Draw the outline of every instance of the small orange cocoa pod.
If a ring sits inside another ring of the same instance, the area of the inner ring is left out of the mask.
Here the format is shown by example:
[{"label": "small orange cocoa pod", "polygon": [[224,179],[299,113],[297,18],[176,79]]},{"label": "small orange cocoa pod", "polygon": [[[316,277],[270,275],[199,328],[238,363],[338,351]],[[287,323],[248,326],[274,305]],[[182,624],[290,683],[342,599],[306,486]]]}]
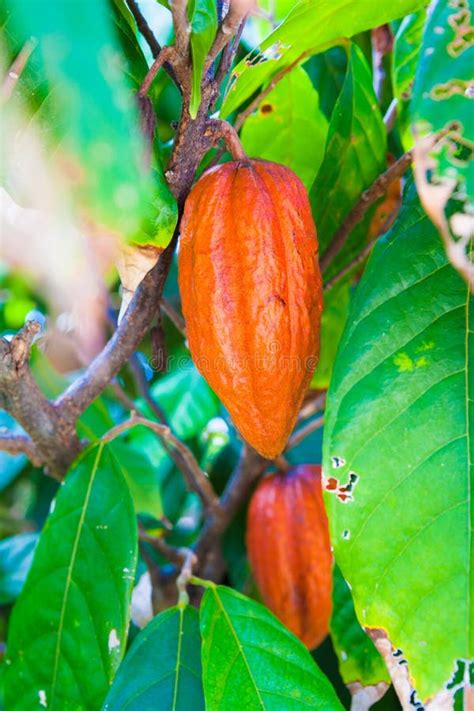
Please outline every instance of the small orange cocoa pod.
[{"label": "small orange cocoa pod", "polygon": [[229,411],[243,438],[265,457],[271,459],[281,453],[292,430],[302,401],[318,359],[322,289],[316,232],[305,188],[295,174],[284,166],[261,160],[244,160],[230,162],[209,170],[196,183],[186,202],[181,227],[181,239],[178,258],[180,291],[190,350],[196,365]]},{"label": "small orange cocoa pod", "polygon": [[332,559],[327,518],[323,502],[320,465],[299,465],[284,473],[278,472],[263,479],[257,487],[251,499],[247,518],[246,543],[251,569],[264,602],[275,615],[310,649],[319,645],[327,635],[332,609]]}]

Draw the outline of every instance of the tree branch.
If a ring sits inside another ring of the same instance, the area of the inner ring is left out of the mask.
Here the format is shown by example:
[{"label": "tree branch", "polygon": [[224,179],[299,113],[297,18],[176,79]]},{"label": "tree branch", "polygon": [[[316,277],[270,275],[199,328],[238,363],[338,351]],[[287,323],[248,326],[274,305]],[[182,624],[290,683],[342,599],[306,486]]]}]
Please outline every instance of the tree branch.
[{"label": "tree branch", "polygon": [[247,445],[244,446],[240,461],[238,466],[230,478],[221,497],[219,507],[206,520],[194,549],[199,561],[198,566],[201,570],[205,565],[205,556],[220,538],[247,497],[250,489],[262,474],[268,465],[268,461],[262,458],[257,452]]},{"label": "tree branch", "polygon": [[28,361],[32,342],[41,329],[38,323],[30,320],[20,332],[9,341],[4,338],[0,338],[0,405],[7,410],[31,437],[35,444],[37,455],[46,465],[50,474],[57,477],[68,467],[71,460],[80,451],[80,444],[75,431],[75,424],[66,422],[61,413],[46,398],[40,390],[31,373]]},{"label": "tree branch", "polygon": [[33,464],[33,465],[38,467],[43,464],[43,460],[38,452],[34,443],[30,437],[23,435],[16,435],[8,433],[0,433],[0,450],[8,453],[12,455],[25,454]]},{"label": "tree branch", "polygon": [[156,266],[147,274],[139,286],[120,324],[112,337],[103,350],[76,381],[57,399],[55,405],[62,413],[64,419],[69,422],[75,422],[82,413],[100,394],[134,352],[143,338],[156,312],[161,294],[171,263],[177,237],[177,229],[170,245],[163,251]]},{"label": "tree branch", "polygon": [[369,208],[381,197],[385,194],[390,183],[403,175],[412,163],[413,159],[413,151],[408,151],[374,181],[374,182],[367,190],[363,192],[358,201],[334,235],[328,247],[322,256],[320,262],[321,270],[325,271],[342,249],[354,228],[363,218]]}]

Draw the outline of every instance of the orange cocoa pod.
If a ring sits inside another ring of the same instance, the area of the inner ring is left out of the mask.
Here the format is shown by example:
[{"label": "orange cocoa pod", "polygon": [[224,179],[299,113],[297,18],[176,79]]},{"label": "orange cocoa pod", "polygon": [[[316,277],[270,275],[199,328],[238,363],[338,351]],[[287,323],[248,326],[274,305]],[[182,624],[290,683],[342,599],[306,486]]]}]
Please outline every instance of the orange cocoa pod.
[{"label": "orange cocoa pod", "polygon": [[284,166],[261,160],[232,161],[209,170],[197,181],[186,202],[181,227],[181,239],[178,259],[179,283],[189,345],[194,362],[229,411],[243,438],[265,457],[271,459],[281,453],[292,430],[302,401],[318,359],[322,289],[316,232],[305,188],[295,174]]},{"label": "orange cocoa pod", "polygon": [[264,603],[310,650],[321,643],[327,634],[332,610],[332,559],[327,518],[323,501],[321,479],[321,467],[314,465],[299,465],[284,473],[278,472],[263,479],[257,487],[250,501],[247,518],[246,541],[250,566]]}]

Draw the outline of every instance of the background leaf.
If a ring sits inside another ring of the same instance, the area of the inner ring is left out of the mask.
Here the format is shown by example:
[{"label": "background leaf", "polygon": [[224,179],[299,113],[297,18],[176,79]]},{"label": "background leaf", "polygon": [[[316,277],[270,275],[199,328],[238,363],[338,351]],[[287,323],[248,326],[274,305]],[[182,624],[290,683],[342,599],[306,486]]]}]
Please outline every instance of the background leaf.
[{"label": "background leaf", "polygon": [[31,36],[39,41],[36,48],[39,76],[47,80],[48,92],[47,99],[38,109],[56,143],[60,140],[60,151],[51,157],[68,182],[77,204],[96,224],[105,225],[116,233],[132,238],[142,230],[144,218],[152,219],[152,181],[144,171],[144,144],[139,129],[138,115],[133,96],[125,80],[121,55],[111,21],[109,6],[106,0],[64,3],[60,0],[36,4],[34,14],[28,0],[17,0],[14,5],[11,23],[20,46]]},{"label": "background leaf", "polygon": [[384,681],[387,689],[390,684],[390,677],[384,662],[369,636],[362,630],[355,613],[351,592],[338,567],[336,565],[334,569],[333,608],[333,613],[330,625],[331,638],[339,661],[339,669],[345,684],[359,684],[363,687],[374,686]]},{"label": "background leaf", "polygon": [[472,121],[474,93],[472,75],[472,67],[474,63],[474,43],[472,35],[473,15],[472,3],[468,1],[447,3],[440,0],[436,0],[432,6],[424,32],[421,54],[424,60],[418,63],[411,107],[412,122],[417,133],[422,135],[445,128],[456,120],[458,135],[451,146],[441,145],[433,155],[435,162],[433,168],[437,181],[454,177],[460,182],[460,192],[467,195],[470,201],[474,202],[474,172],[472,168],[472,158],[474,147],[474,121]]},{"label": "background leaf", "polygon": [[343,282],[326,292],[324,296],[324,307],[321,320],[321,348],[319,361],[311,382],[311,387],[317,389],[327,389],[329,386],[337,350],[349,312],[350,292],[350,286],[349,282]]},{"label": "background leaf", "polygon": [[5,683],[6,706],[11,710],[28,711],[46,704],[53,711],[77,708],[99,708],[104,698],[125,650],[129,618],[129,606],[137,555],[137,536],[133,505],[118,463],[105,444],[99,443],[89,448],[72,468],[57,497],[56,504],[41,535],[28,578],[12,614],[8,640],[8,670]]},{"label": "background leaf", "polygon": [[145,711],[149,709],[162,709],[168,711],[204,711],[204,699],[201,679],[200,638],[198,614],[194,607],[172,607],[159,614],[140,632],[123,661],[104,705],[104,711]]},{"label": "background leaf", "polygon": [[343,85],[346,73],[347,65],[347,53],[344,47],[340,46],[335,46],[326,51],[313,56],[304,64],[304,68],[310,77],[319,95],[320,107],[329,121],[334,107]]},{"label": "background leaf", "polygon": [[206,590],[201,606],[200,623],[203,642],[202,650],[203,680],[207,711],[225,711],[237,708],[244,708],[248,711],[263,709],[276,711],[284,706],[285,711],[298,710],[305,706],[326,711],[343,709],[333,689],[319,669],[302,643],[287,630],[265,607],[224,586],[213,586]]},{"label": "background leaf", "polygon": [[469,490],[473,477],[473,386],[472,361],[474,303],[464,282],[447,262],[440,240],[421,208],[411,184],[395,226],[376,247],[357,290],[336,361],[328,401],[324,446],[324,467],[328,513],[336,559],[351,586],[358,617],[364,627],[377,628],[388,636],[401,664],[406,664],[422,701],[445,690],[459,660],[474,656],[472,634],[473,611],[469,593],[473,586],[472,545],[469,522],[473,516]]},{"label": "background leaf", "polygon": [[[386,131],[372,85],[372,78],[366,60],[357,45],[351,44],[349,50],[349,63],[343,87],[331,117],[324,160],[311,190],[310,197],[320,245],[320,255],[324,253],[332,237],[363,191],[368,187],[384,168],[386,151]],[[358,252],[366,237],[368,220],[366,219],[356,227],[341,253],[327,271],[328,275],[336,272]]]},{"label": "background leaf", "polygon": [[280,163],[293,170],[303,182],[308,190],[311,186],[323,159],[328,125],[325,116],[319,108],[319,99],[308,75],[302,68],[297,67],[283,79],[274,88],[262,102],[255,113],[250,116],[243,125],[241,137],[244,148],[249,156],[262,158]]},{"label": "background leaf", "polygon": [[397,100],[397,123],[405,150],[409,150],[413,145],[413,137],[410,129],[409,110],[416,70],[419,59],[423,30],[426,19],[426,10],[422,9],[418,12],[409,15],[402,20],[394,38],[392,70],[392,82],[394,96]]},{"label": "background leaf", "polygon": [[296,3],[287,17],[260,45],[260,53],[256,55],[249,54],[235,67],[232,73],[233,80],[221,111],[223,117],[227,116],[235,110],[275,73],[294,61],[304,53],[313,54],[325,49],[328,44],[342,37],[350,37],[365,30],[381,25],[418,9],[424,4],[421,0],[394,0],[389,3],[376,3],[369,0],[353,0],[349,3],[345,0],[301,0]]},{"label": "background leaf", "polygon": [[192,88],[190,106],[189,111],[192,118],[195,118],[201,101],[201,83],[203,76],[203,71],[206,58],[214,40],[218,24],[217,15],[217,6],[215,0],[193,0],[191,4],[190,20],[191,28],[190,40],[192,60]]}]

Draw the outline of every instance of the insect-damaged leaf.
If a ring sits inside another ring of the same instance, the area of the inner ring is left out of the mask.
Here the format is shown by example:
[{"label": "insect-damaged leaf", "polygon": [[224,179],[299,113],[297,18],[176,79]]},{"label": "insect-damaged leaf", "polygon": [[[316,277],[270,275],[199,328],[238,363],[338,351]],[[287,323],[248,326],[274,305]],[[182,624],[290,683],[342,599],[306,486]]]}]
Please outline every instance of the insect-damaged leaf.
[{"label": "insect-damaged leaf", "polygon": [[222,116],[227,116],[235,110],[274,74],[303,55],[313,54],[324,50],[331,43],[343,37],[350,37],[371,28],[381,25],[418,9],[424,4],[422,0],[393,0],[389,2],[380,2],[372,0],[301,0],[295,4],[286,18],[260,45],[258,49],[246,56],[233,70],[230,88],[221,111]]},{"label": "insect-damaged leaf", "polygon": [[[377,644],[402,675],[408,669],[420,701],[444,693],[459,660],[473,658],[473,609],[469,594],[474,584],[472,521],[474,391],[474,300],[466,285],[447,260],[439,237],[421,208],[412,184],[404,195],[404,205],[392,230],[377,244],[357,290],[337,356],[329,393],[324,443],[324,473],[327,507],[336,559],[352,590],[357,615],[363,627],[377,629]],[[404,691],[412,693],[407,679]]]}]

